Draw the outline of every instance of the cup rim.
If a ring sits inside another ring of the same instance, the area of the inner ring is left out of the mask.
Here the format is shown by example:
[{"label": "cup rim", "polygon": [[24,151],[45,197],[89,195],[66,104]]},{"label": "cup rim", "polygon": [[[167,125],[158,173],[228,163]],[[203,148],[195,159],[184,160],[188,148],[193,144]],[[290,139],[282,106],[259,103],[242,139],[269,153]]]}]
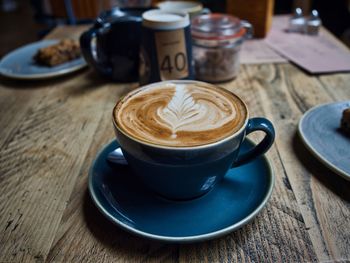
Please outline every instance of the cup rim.
[{"label": "cup rim", "polygon": [[[189,14],[185,12],[175,11],[156,9],[152,9],[148,11],[147,11],[142,14],[142,24],[144,27],[156,30],[172,30],[177,29],[184,28],[190,25],[190,23]],[[162,21],[162,19],[158,20],[154,18],[158,16],[157,15],[161,16],[166,15],[174,15],[179,17],[179,19],[177,20]]]},{"label": "cup rim", "polygon": [[[94,24],[101,25],[109,23],[121,22],[119,21],[123,19],[121,18],[130,18],[138,20],[141,22],[143,13],[150,10],[151,10],[155,9],[151,7],[114,7],[110,9],[100,12],[99,14],[94,21]],[[116,16],[115,13],[119,13],[119,16]],[[107,20],[111,18],[111,22]],[[130,13],[135,13],[131,15]],[[138,13],[138,15],[135,14]]]},{"label": "cup rim", "polygon": [[113,108],[112,114],[112,118],[113,126],[120,132],[125,136],[131,140],[146,146],[160,149],[175,150],[192,150],[210,148],[221,144],[230,140],[243,132],[246,128],[249,118],[249,111],[247,106],[245,102],[236,94],[220,86],[205,82],[193,80],[169,80],[163,81],[148,84],[141,87],[154,86],[158,85],[161,83],[172,83],[176,82],[185,83],[200,83],[208,85],[208,84],[216,87],[225,91],[226,92],[235,96],[240,100],[246,111],[246,116],[241,128],[240,127],[237,131],[230,135],[220,140],[211,143],[199,145],[191,146],[170,146],[152,143],[145,141],[139,139],[125,132],[122,128],[118,126],[114,115],[116,108],[123,98],[135,90],[130,91],[119,99]]}]

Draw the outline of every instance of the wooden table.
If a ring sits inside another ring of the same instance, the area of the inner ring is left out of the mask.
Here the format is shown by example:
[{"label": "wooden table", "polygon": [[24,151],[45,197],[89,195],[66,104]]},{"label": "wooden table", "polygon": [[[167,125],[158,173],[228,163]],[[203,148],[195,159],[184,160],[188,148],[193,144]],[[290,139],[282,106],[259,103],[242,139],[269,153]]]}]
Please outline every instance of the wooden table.
[{"label": "wooden table", "polygon": [[[252,222],[235,232],[216,240],[190,245],[172,245],[145,240],[127,233],[109,222],[92,203],[87,190],[87,177],[90,166],[97,152],[114,137],[111,120],[111,111],[118,98],[139,85],[108,83],[89,69],[67,76],[45,81],[17,81],[0,78],[0,192],[0,262],[117,262],[121,261],[140,262],[164,261],[175,262],[297,262],[326,261],[348,262],[350,258],[350,182],[333,173],[315,159],[304,146],[296,132],[299,119],[306,110],[321,103],[350,99],[350,74],[335,74],[316,76],[308,75],[293,65],[286,64],[243,65],[237,79],[222,86],[239,94],[247,103],[252,116],[265,116],[274,122],[277,133],[276,141],[267,155],[273,166],[276,177],[276,184],[271,198],[267,205]],[[50,38],[78,35],[84,28],[56,28]],[[259,139],[259,134],[252,139]]]}]

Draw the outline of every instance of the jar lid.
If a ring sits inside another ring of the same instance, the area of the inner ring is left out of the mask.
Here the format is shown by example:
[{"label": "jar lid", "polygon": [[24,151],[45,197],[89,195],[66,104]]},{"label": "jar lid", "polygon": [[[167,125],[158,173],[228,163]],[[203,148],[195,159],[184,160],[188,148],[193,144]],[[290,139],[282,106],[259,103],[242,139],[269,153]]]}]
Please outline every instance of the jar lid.
[{"label": "jar lid", "polygon": [[246,32],[246,28],[243,27],[241,21],[236,17],[230,15],[217,13],[213,13],[209,14],[201,15],[195,17],[191,22],[192,34],[193,37],[201,39],[214,40],[220,40],[238,38],[244,36]]}]

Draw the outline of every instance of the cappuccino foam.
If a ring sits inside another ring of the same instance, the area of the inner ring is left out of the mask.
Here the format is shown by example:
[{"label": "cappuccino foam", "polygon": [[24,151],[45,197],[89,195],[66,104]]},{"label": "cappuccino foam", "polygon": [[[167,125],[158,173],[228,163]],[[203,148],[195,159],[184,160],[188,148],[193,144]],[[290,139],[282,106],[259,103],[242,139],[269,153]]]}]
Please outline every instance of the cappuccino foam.
[{"label": "cappuccino foam", "polygon": [[167,146],[184,147],[203,145],[219,141],[231,135],[240,129],[245,123],[247,112],[243,102],[233,94],[223,89],[207,84],[199,82],[178,82],[174,81],[145,86],[130,93],[123,98],[117,105],[114,110],[114,118],[118,127],[130,136],[148,143]]}]

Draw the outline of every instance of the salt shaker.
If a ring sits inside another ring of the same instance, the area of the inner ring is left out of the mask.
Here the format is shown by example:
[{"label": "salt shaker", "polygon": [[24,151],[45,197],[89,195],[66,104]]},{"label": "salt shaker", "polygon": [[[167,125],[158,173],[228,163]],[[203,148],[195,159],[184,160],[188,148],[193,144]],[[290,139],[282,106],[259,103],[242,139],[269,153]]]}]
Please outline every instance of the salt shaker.
[{"label": "salt shaker", "polygon": [[304,16],[301,8],[296,8],[294,14],[291,18],[289,22],[289,30],[287,31],[291,32],[304,33],[305,31],[306,20]]},{"label": "salt shaker", "polygon": [[227,14],[212,13],[195,17],[192,21],[192,33],[193,55],[195,66],[195,73],[196,79],[212,83],[228,81],[236,77],[238,73],[240,64],[239,57],[241,46],[244,40],[252,35],[252,27],[249,23]]}]

